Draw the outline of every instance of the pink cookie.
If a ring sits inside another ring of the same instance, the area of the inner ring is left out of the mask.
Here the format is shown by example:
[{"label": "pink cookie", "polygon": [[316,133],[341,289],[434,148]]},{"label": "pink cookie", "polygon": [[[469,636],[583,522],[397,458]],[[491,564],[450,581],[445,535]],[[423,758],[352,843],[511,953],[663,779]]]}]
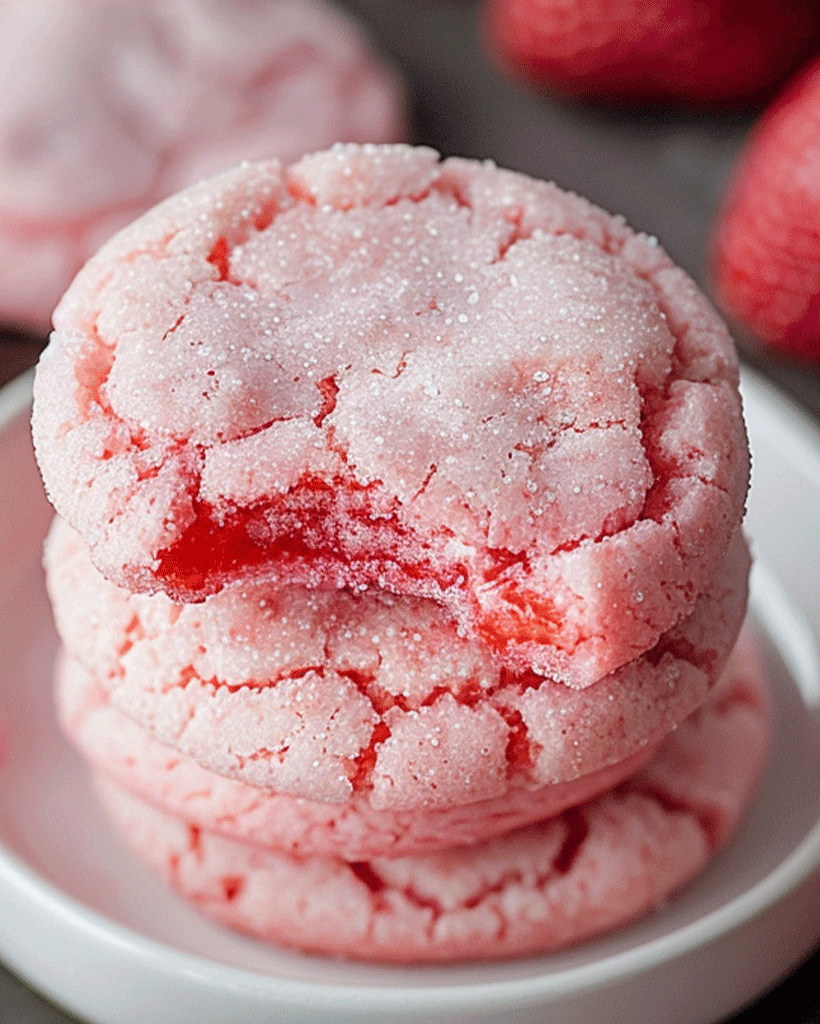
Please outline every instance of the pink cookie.
[{"label": "pink cookie", "polygon": [[271,579],[325,586],[374,587],[437,600],[450,609],[466,632],[483,638],[508,665],[586,687],[654,646],[663,633],[685,618],[718,572],[743,510],[749,468],[733,345],[722,323],[688,277],[653,242],[583,200],[520,174],[418,148],[342,146],[282,169],[277,163],[245,165],[175,196],[121,233],[92,259],[63,298],[35,384],[34,437],[44,480],[56,508],[82,533],[103,573],[129,590],[164,591],[182,601],[199,600],[232,582]]},{"label": "pink cookie", "polygon": [[700,871],[733,831],[755,787],[768,744],[769,717],[764,674],[759,660],[747,650],[729,669],[708,703],[671,735],[648,767],[608,794],[547,821],[482,844],[421,856],[346,862],[330,857],[299,857],[217,836],[144,802],[100,776],[99,787],[109,813],[128,842],[146,863],[205,913],[257,937],[313,951],[365,959],[408,962],[495,958],[556,949],[624,924],[644,914]]},{"label": "pink cookie", "polygon": [[0,7],[0,33],[4,78],[0,117],[0,320],[47,332],[54,306],[78,269],[106,238],[156,202],[186,185],[244,159],[275,156],[288,161],[337,141],[397,141],[405,136],[402,94],[394,75],[374,56],[357,25],[320,0],[75,0],[7,0]]},{"label": "pink cookie", "polygon": [[57,699],[62,727],[86,759],[122,788],[195,825],[220,834],[299,855],[332,855],[348,861],[411,854],[475,843],[556,814],[608,790],[643,766],[653,753],[651,746],[623,761],[570,782],[549,785],[536,790],[512,789],[499,797],[468,804],[403,811],[374,810],[365,795],[354,794],[346,804],[333,804],[278,795],[211,773],[186,756],[152,738],[144,729],[109,703],[108,694],[76,660],[62,656],[57,666]]},{"label": "pink cookie", "polygon": [[110,701],[162,741],[211,771],[275,793],[343,804],[355,797],[381,812],[441,808],[505,798],[510,791],[537,789],[586,777],[653,746],[703,701],[735,642],[745,609],[749,554],[739,532],[714,583],[682,624],[667,632],[653,649],[589,688],[578,690],[552,680],[499,667],[481,642],[463,638],[437,602],[379,592],[313,591],[298,586],[234,585],[198,605],[177,606],[164,595],[130,595],[106,581],[93,567],[80,537],[58,519],[46,545],[47,581],[63,643],[110,696]]}]

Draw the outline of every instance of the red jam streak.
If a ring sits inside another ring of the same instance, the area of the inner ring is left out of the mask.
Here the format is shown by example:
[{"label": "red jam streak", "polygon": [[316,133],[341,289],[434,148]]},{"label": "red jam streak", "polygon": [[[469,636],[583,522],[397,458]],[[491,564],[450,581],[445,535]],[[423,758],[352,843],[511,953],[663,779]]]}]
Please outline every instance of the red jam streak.
[{"label": "red jam streak", "polygon": [[500,652],[506,650],[510,645],[531,642],[561,647],[561,617],[554,604],[549,598],[530,590],[520,589],[514,584],[509,584],[500,594],[503,604],[483,615],[478,625],[479,634],[492,649]]},{"label": "red jam streak", "polygon": [[396,559],[394,552],[407,549],[409,538],[394,515],[374,516],[363,492],[352,496],[346,507],[340,509],[331,486],[319,482],[310,482],[278,502],[221,513],[204,501],[196,504],[197,518],[172,545],[159,552],[156,574],[168,594],[181,601],[202,600],[228,583],[241,579],[277,578],[314,585],[381,585],[383,577],[395,582],[397,590],[417,594],[464,584],[465,570],[459,564],[438,569],[423,557],[415,561]]}]

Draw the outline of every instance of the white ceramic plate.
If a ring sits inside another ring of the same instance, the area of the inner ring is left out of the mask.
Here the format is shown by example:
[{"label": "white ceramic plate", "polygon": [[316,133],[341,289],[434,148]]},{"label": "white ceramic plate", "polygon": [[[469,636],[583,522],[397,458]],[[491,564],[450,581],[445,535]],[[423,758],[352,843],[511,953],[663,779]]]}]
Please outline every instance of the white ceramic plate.
[{"label": "white ceramic plate", "polygon": [[119,844],[98,812],[81,765],[56,731],[50,700],[50,666],[56,644],[38,562],[49,515],[33,460],[27,426],[31,379],[26,375],[0,393],[0,733],[4,750],[0,768],[0,958],[57,1002],[95,1024],[225,1024],[258,1024],[496,1022],[528,1024],[554,1019],[569,1024],[601,1020],[710,1024],[748,1002],[794,966],[820,939],[820,572],[820,434],[759,378],[746,376],[744,387],[755,464],[748,523],[757,561],[753,583],[754,611],[767,639],[777,704],[775,748],[761,791],[740,833],[693,885],[641,923],[561,954],[490,965],[421,969],[371,967],[284,952],[213,927],[144,872]]}]

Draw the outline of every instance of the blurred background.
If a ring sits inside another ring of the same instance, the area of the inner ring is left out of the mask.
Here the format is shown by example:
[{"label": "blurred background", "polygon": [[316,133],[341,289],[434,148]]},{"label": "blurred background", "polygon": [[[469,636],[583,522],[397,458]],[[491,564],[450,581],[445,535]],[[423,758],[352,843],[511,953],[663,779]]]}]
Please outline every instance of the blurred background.
[{"label": "blurred background", "polygon": [[[697,114],[645,106],[640,112],[616,111],[553,96],[505,73],[489,55],[479,22],[479,5],[473,0],[346,0],[341,6],[367,26],[379,51],[393,62],[406,82],[409,97],[412,141],[431,145],[443,154],[492,159],[501,165],[554,181],[623,216],[635,228],[657,236],[670,255],[709,292],[707,257],[711,228],[735,159],[763,106],[751,104],[729,113]],[[820,363],[794,360],[765,349],[740,329],[736,333],[743,360],[769,377],[820,425]],[[789,1024],[820,1022],[820,996],[816,983],[820,954],[778,988],[736,1019],[744,1024],[778,1015]],[[5,1024],[55,1024],[69,1019],[0,968],[0,1023]],[[33,365],[45,341],[44,334],[4,331],[0,337],[0,384]]]},{"label": "blurred background", "polygon": [[[657,236],[670,255],[708,291],[707,254],[711,229],[736,157],[751,127],[765,108],[765,102],[740,107],[728,113],[700,114],[649,105],[640,110],[609,110],[604,106],[555,97],[504,72],[490,55],[477,0],[346,0],[341,6],[367,27],[380,53],[390,59],[404,77],[409,95],[412,140],[435,147],[443,154],[493,159],[501,165],[553,181],[624,217],[635,228]],[[762,351],[751,336],[734,328],[744,359],[764,372],[809,410],[820,416],[820,367]],[[34,362],[43,343],[42,337],[5,333],[1,375],[4,381]]]}]

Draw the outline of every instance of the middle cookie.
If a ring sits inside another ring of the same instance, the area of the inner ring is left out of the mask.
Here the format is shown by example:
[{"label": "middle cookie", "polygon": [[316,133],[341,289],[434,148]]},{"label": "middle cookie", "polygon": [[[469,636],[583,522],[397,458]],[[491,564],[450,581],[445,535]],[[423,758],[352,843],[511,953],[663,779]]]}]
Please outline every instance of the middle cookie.
[{"label": "middle cookie", "polygon": [[745,610],[749,558],[743,537],[737,533],[722,570],[684,623],[667,632],[653,649],[583,691],[528,672],[518,674],[498,665],[487,646],[464,638],[437,602],[386,594],[257,585],[229,587],[200,605],[179,606],[163,595],[131,595],[106,581],[93,566],[83,541],[58,519],[46,545],[46,566],[58,628],[68,650],[108,693],[111,702],[159,739],[213,772],[276,793],[339,804],[355,798],[378,810],[454,807],[580,779],[650,748],[700,705],[719,674],[739,631]]}]

